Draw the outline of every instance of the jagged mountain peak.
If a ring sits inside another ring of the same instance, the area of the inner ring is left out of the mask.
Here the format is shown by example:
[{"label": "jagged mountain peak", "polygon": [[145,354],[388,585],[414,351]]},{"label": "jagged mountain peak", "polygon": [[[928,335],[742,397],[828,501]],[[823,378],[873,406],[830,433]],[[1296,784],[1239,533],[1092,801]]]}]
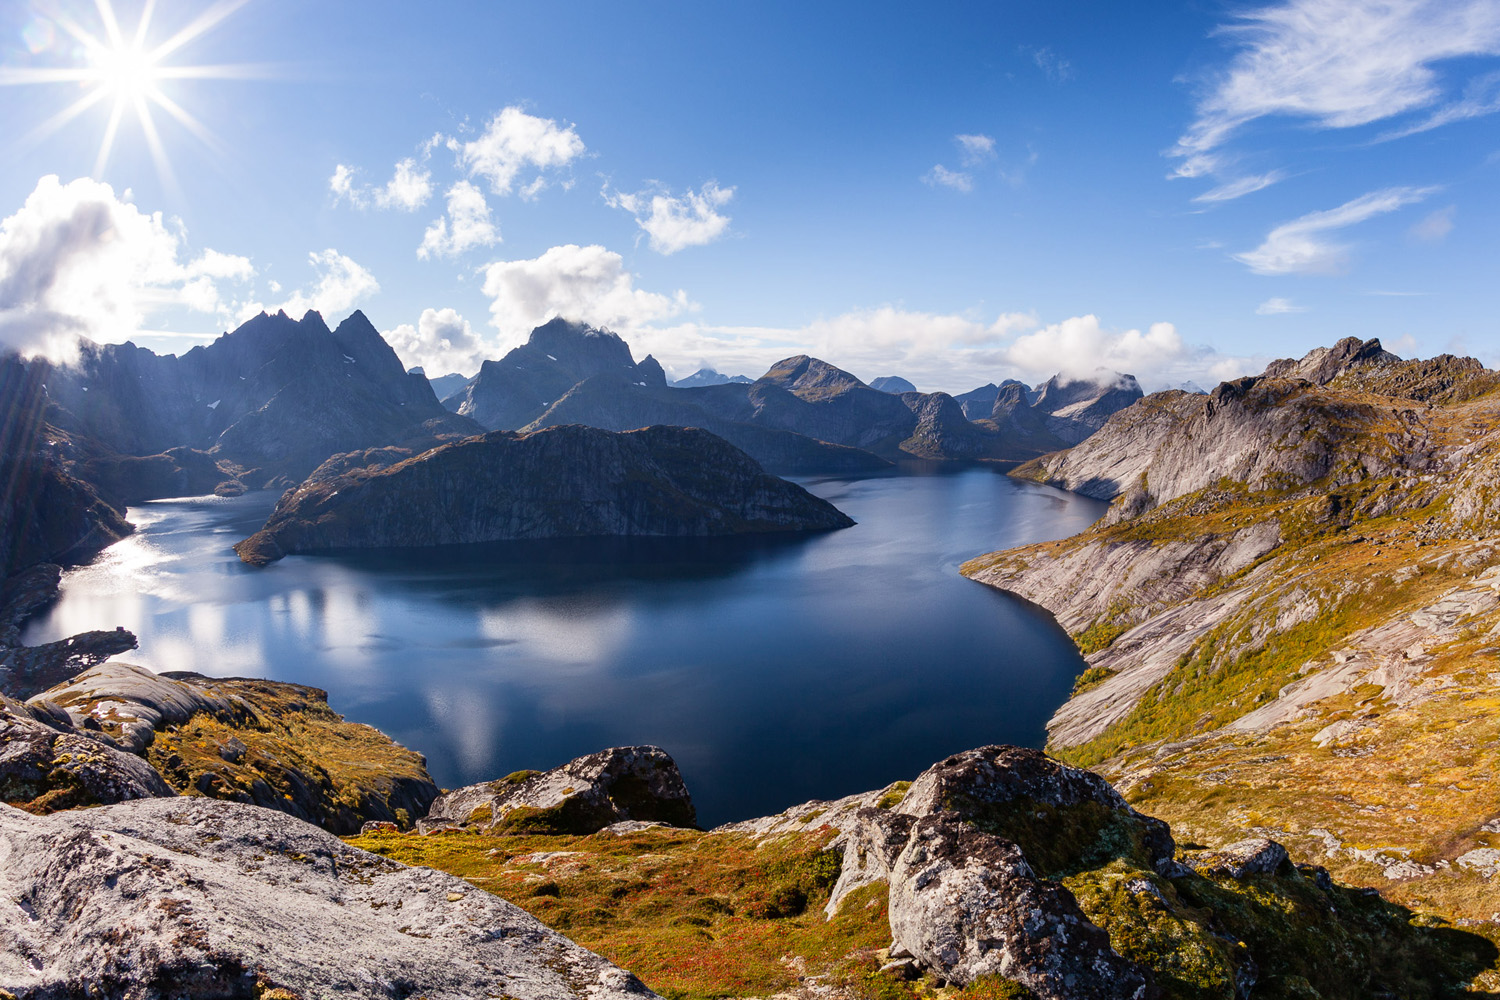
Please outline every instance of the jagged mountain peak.
[{"label": "jagged mountain peak", "polygon": [[1331,347],[1319,347],[1310,351],[1300,359],[1282,359],[1272,362],[1263,373],[1265,377],[1280,378],[1301,378],[1323,386],[1350,369],[1401,361],[1398,356],[1385,350],[1377,337],[1363,341],[1353,336],[1342,338]]}]

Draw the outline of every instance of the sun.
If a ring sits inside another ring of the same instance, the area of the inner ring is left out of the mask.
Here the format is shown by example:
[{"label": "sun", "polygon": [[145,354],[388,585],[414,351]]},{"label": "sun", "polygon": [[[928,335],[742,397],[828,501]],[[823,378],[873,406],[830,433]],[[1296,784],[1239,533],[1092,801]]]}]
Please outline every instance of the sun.
[{"label": "sun", "polygon": [[180,50],[210,30],[250,0],[219,0],[163,42],[148,44],[156,0],[144,0],[133,32],[128,37],[121,27],[112,0],[94,0],[103,32],[90,31],[60,9],[37,15],[24,34],[34,55],[45,56],[64,49],[58,29],[77,45],[66,47],[72,55],[73,65],[41,67],[0,66],[0,86],[60,84],[84,87],[82,95],[15,142],[19,146],[36,144],[95,106],[106,102],[111,106],[92,172],[95,179],[102,177],[125,116],[133,114],[165,186],[175,188],[175,181],[153,112],[160,110],[213,149],[221,145],[206,126],[179,105],[163,88],[165,81],[262,77],[271,73],[262,65],[181,65],[172,59]]}]

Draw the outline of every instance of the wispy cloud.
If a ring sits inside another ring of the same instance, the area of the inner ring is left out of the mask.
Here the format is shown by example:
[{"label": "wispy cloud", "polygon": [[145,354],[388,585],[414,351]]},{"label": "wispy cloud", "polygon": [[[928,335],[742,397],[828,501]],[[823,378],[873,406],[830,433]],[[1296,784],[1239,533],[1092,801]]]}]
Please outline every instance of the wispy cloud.
[{"label": "wispy cloud", "polygon": [[[1238,129],[1259,118],[1278,115],[1300,118],[1327,129],[1356,127],[1433,107],[1444,100],[1444,86],[1432,65],[1461,57],[1500,55],[1500,5],[1492,0],[1290,0],[1246,13],[1220,32],[1241,44],[1227,68],[1214,78],[1198,102],[1195,119],[1169,153],[1178,161],[1174,177],[1222,175],[1233,163],[1221,150]],[[1485,76],[1473,82],[1466,96],[1391,137],[1498,110],[1495,83]]]},{"label": "wispy cloud", "polygon": [[983,163],[995,157],[995,141],[993,137],[982,134],[958,134],[954,138],[960,149],[961,161],[964,166],[972,167]]},{"label": "wispy cloud", "polygon": [[923,182],[935,187],[940,186],[966,193],[973,192],[973,177],[967,172],[951,170],[938,163],[932,169],[922,176]]},{"label": "wispy cloud", "polygon": [[1214,203],[1233,200],[1268,187],[1283,180],[1286,175],[1284,171],[1274,170],[1265,174],[1245,176],[1229,181],[1195,197],[1193,201],[1200,203]]},{"label": "wispy cloud", "polygon": [[1273,297],[1261,303],[1254,312],[1258,315],[1277,315],[1306,312],[1306,308],[1297,305],[1287,298]]},{"label": "wispy cloud", "polygon": [[1411,227],[1408,232],[1413,239],[1426,243],[1438,243],[1444,240],[1453,229],[1455,224],[1456,206],[1451,205],[1432,212]]},{"label": "wispy cloud", "polygon": [[1073,78],[1074,74],[1071,62],[1058,56],[1050,47],[1042,47],[1031,51],[1032,60],[1048,79],[1057,82],[1064,82]]},{"label": "wispy cloud", "polygon": [[1233,257],[1256,273],[1268,275],[1299,274],[1336,274],[1347,270],[1350,246],[1325,239],[1324,234],[1355,225],[1375,216],[1391,212],[1409,204],[1419,202],[1437,190],[1432,188],[1395,187],[1369,193],[1333,209],[1311,213],[1272,229],[1259,248]]},{"label": "wispy cloud", "polygon": [[602,194],[608,205],[630,212],[643,232],[648,236],[651,248],[664,255],[670,255],[689,247],[705,245],[717,241],[727,230],[732,218],[719,212],[734,197],[735,187],[721,187],[714,181],[708,181],[697,191],[689,190],[681,196],[673,196],[669,190],[647,191],[635,193],[611,192],[606,184]]}]

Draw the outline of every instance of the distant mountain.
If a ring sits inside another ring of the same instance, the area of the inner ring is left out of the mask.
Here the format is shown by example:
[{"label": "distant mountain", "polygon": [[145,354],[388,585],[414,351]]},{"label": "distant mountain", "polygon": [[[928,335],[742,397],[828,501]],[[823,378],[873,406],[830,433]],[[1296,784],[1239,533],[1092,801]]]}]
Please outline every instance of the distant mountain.
[{"label": "distant mountain", "polygon": [[1199,386],[1195,381],[1187,380],[1169,388],[1195,395],[1206,395],[1208,391]]},{"label": "distant mountain", "polygon": [[492,430],[514,430],[529,424],[576,384],[590,377],[607,373],[631,375],[634,382],[650,387],[666,388],[665,374],[650,356],[638,367],[627,344],[615,333],[558,318],[533,330],[527,343],[508,352],[500,361],[485,361],[477,374],[462,391],[457,412]]},{"label": "distant mountain", "polygon": [[441,446],[415,459],[374,471],[356,470],[330,478],[314,478],[281,499],[264,529],[235,547],[243,560],[259,566],[291,553],[374,547],[418,547],[525,539],[619,536],[701,537],[732,534],[824,530],[850,526],[854,521],[801,487],[766,474],[751,457],[711,433],[695,428],[653,427],[622,433],[573,425],[519,434],[502,431]]},{"label": "distant mountain", "polygon": [[1113,414],[1130,406],[1144,395],[1135,377],[1101,369],[1088,378],[1067,377],[1060,374],[1043,383],[1031,407],[1047,416],[1046,425],[1049,431],[1068,444],[1077,444],[1101,428]]},{"label": "distant mountain", "polygon": [[437,399],[443,401],[459,393],[466,385],[471,377],[456,373],[452,373],[435,378],[426,376],[425,371],[420,365],[409,370],[409,373],[426,377]]},{"label": "distant mountain", "polygon": [[731,383],[750,384],[753,380],[747,376],[741,375],[728,376],[720,373],[711,367],[703,368],[684,378],[670,383],[671,386],[679,388],[690,388]]},{"label": "distant mountain", "polygon": [[84,344],[76,363],[57,367],[40,360],[24,364],[46,386],[42,417],[55,431],[71,470],[99,484],[112,500],[123,503],[186,492],[211,492],[222,482],[230,491],[298,481],[331,454],[384,444],[477,433],[480,427],[442,409],[425,378],[405,372],[395,354],[363,314],[357,311],[331,331],[315,311],[300,319],[262,313],[235,330],[180,357],[159,355],[134,345]]},{"label": "distant mountain", "polygon": [[626,343],[614,334],[558,319],[536,329],[527,344],[484,366],[460,394],[458,410],[491,429],[533,429],[575,422],[618,431],[653,424],[703,427],[741,447],[771,470],[784,473],[870,470],[898,458],[1026,460],[1083,439],[1114,410],[1140,397],[1121,387],[1135,380],[1110,373],[1099,382],[1054,379],[1040,389],[1034,414],[1022,383],[1007,380],[1005,390],[1019,395],[996,411],[1002,388],[989,386],[970,394],[966,403],[942,393],[885,392],[822,360],[804,355],[783,359],[752,383],[722,380],[706,385],[668,387],[659,365],[650,357],[636,364]]},{"label": "distant mountain", "polygon": [[1022,387],[1023,393],[1030,390],[1022,383],[1013,379],[1006,379],[998,386],[992,382],[986,385],[954,397],[961,405],[967,417],[972,420],[984,419],[992,416],[996,398],[999,394],[1002,387],[1017,385]]},{"label": "distant mountain", "polygon": [[874,379],[869,383],[870,387],[879,391],[895,394],[917,391],[915,386],[909,381],[899,376],[884,376]]}]

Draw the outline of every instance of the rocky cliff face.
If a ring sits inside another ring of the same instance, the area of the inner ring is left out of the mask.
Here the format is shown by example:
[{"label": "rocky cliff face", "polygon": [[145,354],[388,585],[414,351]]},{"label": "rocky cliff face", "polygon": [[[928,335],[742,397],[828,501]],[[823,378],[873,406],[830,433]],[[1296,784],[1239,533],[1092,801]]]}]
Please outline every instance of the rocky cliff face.
[{"label": "rocky cliff face", "polygon": [[433,546],[523,539],[625,535],[701,537],[752,532],[828,530],[854,523],[830,505],[793,484],[765,474],[750,457],[708,432],[689,428],[655,427],[620,434],[572,425],[522,434],[499,432],[446,445],[372,474],[359,471],[301,486],[283,497],[263,530],[235,547],[245,561],[260,565],[289,553],[347,548]]},{"label": "rocky cliff face", "polygon": [[[1080,644],[1090,664],[1070,700],[1049,723],[1050,747],[1117,779],[1133,801],[1196,835],[1224,842],[1269,834],[1324,860],[1338,875],[1387,887],[1399,898],[1424,901],[1454,919],[1489,919],[1493,909],[1474,902],[1487,878],[1480,851],[1500,851],[1486,825],[1496,815],[1500,757],[1459,748],[1488,746],[1495,720],[1464,706],[1488,696],[1483,664],[1500,626],[1495,496],[1500,466],[1500,377],[1470,359],[1400,362],[1371,342],[1350,341],[1271,368],[1281,374],[1223,384],[1207,398],[1169,392],[1144,399],[1078,447],[1017,472],[1117,499],[1108,517],[1082,536],[977,558],[963,572],[1051,609]],[[1461,785],[1451,779],[1455,753],[1463,758]]]}]

